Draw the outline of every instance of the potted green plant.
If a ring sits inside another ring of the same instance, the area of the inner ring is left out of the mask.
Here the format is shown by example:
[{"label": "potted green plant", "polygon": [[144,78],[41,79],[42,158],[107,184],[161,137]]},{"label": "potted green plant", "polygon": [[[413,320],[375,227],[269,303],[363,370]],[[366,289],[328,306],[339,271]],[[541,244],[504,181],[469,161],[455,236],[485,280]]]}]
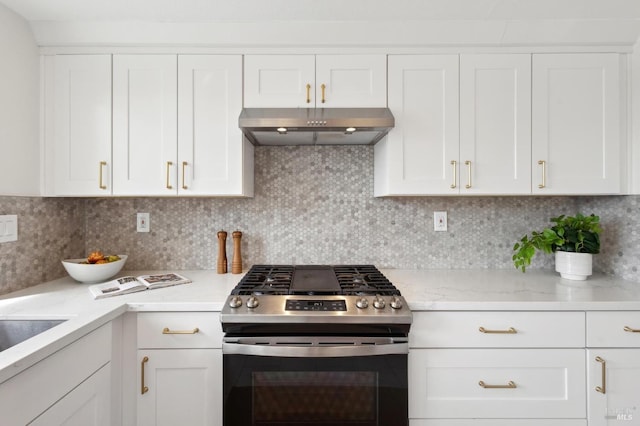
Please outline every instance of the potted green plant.
[{"label": "potted green plant", "polygon": [[564,279],[584,280],[592,273],[592,255],[600,252],[600,236],[601,228],[599,222],[600,217],[593,214],[586,216],[579,213],[574,216],[560,216],[549,219],[554,225],[539,232],[534,231],[524,236],[514,246],[514,254],[512,258],[515,267],[525,272],[537,250],[547,253],[556,253],[556,269]]}]

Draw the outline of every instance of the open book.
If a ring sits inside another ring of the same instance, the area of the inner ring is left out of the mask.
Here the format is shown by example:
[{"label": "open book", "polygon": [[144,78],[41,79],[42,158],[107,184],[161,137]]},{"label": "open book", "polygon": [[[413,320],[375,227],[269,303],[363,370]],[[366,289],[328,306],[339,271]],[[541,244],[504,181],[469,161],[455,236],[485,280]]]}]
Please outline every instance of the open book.
[{"label": "open book", "polygon": [[96,299],[142,291],[192,282],[191,280],[185,277],[175,273],[167,273],[165,274],[160,274],[144,275],[136,277],[132,276],[124,276],[105,283],[90,286],[89,289],[95,300]]}]

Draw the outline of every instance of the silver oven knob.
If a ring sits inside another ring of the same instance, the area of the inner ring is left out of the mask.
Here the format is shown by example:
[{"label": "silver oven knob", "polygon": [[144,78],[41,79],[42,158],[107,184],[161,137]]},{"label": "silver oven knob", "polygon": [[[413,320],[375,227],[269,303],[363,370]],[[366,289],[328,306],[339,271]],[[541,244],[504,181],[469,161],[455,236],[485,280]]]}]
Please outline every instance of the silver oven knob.
[{"label": "silver oven knob", "polygon": [[402,309],[403,305],[403,303],[401,299],[396,296],[394,296],[391,301],[390,304],[390,306],[394,309]]},{"label": "silver oven knob", "polygon": [[229,301],[229,306],[232,308],[237,308],[241,306],[242,304],[242,299],[238,296],[237,295],[232,297],[231,298]]},{"label": "silver oven knob", "polygon": [[367,299],[363,297],[357,300],[356,303],[357,308],[361,309],[365,309],[368,308],[369,304]]},{"label": "silver oven knob", "polygon": [[373,304],[374,308],[379,309],[384,309],[385,307],[385,303],[384,299],[378,296],[376,296],[373,301]]},{"label": "silver oven knob", "polygon": [[255,308],[259,305],[259,301],[257,297],[253,296],[250,296],[247,301],[247,307],[251,309]]}]

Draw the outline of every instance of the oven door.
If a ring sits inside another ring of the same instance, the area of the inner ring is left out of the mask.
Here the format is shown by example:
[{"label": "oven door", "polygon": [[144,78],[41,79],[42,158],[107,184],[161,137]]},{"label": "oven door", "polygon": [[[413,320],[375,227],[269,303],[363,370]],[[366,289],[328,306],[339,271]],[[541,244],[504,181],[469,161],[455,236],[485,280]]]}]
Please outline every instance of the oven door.
[{"label": "oven door", "polygon": [[407,363],[408,345],[406,337],[265,337],[225,338],[223,345],[224,383],[224,426],[298,426],[309,425],[408,426],[408,392]]}]

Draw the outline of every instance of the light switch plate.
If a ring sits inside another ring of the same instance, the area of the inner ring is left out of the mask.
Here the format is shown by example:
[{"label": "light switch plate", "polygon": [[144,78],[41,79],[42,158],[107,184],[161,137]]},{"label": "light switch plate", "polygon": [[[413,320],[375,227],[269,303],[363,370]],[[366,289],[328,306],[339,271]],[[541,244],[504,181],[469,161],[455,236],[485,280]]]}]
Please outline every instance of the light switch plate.
[{"label": "light switch plate", "polygon": [[137,213],[137,232],[149,232],[150,230],[150,214],[148,213]]},{"label": "light switch plate", "polygon": [[447,231],[447,212],[445,211],[442,211],[438,212],[434,212],[434,231]]},{"label": "light switch plate", "polygon": [[18,237],[17,215],[0,215],[0,243],[15,241],[17,241]]}]

